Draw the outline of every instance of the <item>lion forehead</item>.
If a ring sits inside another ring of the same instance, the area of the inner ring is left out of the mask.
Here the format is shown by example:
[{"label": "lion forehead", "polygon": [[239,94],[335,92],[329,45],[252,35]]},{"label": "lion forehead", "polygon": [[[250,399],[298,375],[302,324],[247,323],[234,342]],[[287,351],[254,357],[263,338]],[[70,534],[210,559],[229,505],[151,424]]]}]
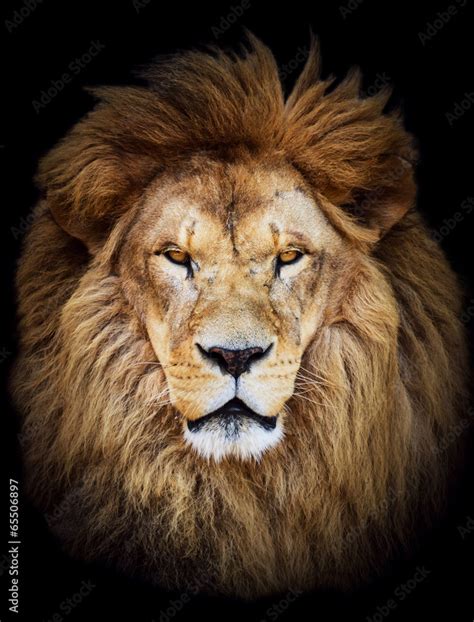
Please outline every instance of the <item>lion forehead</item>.
[{"label": "lion forehead", "polygon": [[202,160],[198,170],[190,172],[184,179],[158,179],[148,192],[144,205],[143,213],[136,231],[140,244],[149,239],[151,243],[173,242],[190,250],[202,251],[216,255],[231,251],[264,248],[268,251],[276,245],[281,234],[286,233],[295,242],[304,234],[307,242],[317,246],[336,244],[340,236],[331,224],[298,173],[289,166],[255,166],[238,163],[221,168],[211,161]]}]

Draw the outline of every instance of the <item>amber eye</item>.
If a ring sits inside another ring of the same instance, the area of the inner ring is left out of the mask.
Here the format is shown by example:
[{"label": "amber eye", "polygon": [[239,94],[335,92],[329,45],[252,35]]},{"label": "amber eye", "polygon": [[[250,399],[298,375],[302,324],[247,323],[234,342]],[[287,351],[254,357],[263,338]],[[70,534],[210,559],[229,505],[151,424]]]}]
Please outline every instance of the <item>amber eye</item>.
[{"label": "amber eye", "polygon": [[189,265],[190,261],[190,257],[188,253],[182,250],[178,249],[167,249],[164,253],[168,260],[175,264],[184,265]]},{"label": "amber eye", "polygon": [[282,252],[278,255],[278,261],[280,265],[286,265],[294,263],[300,259],[303,254],[299,251],[294,249],[290,249]]}]

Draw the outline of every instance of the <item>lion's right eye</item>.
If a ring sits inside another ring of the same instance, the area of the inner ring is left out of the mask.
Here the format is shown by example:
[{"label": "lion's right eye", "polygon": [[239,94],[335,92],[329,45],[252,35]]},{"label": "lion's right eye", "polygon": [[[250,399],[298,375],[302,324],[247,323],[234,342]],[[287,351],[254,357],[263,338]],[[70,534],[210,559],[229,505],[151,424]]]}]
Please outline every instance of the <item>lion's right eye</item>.
[{"label": "lion's right eye", "polygon": [[190,266],[190,255],[186,252],[180,249],[168,249],[163,253],[168,260],[173,263],[185,266]]},{"label": "lion's right eye", "polygon": [[281,252],[278,256],[278,261],[280,265],[287,265],[295,263],[303,256],[303,253],[295,249],[290,249]]}]

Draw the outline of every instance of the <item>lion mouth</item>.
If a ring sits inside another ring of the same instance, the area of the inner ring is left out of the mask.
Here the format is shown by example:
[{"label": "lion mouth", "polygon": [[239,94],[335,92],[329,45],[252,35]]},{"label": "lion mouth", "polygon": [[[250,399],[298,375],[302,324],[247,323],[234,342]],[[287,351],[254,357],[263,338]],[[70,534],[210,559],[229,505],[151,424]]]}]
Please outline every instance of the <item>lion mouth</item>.
[{"label": "lion mouth", "polygon": [[258,414],[251,409],[241,400],[237,398],[233,398],[225,404],[214,411],[195,420],[186,422],[190,432],[197,432],[205,428],[217,426],[223,428],[228,436],[235,436],[239,434],[241,428],[250,420],[255,422],[264,429],[268,431],[274,430],[276,426],[278,415],[274,416],[263,416]]}]

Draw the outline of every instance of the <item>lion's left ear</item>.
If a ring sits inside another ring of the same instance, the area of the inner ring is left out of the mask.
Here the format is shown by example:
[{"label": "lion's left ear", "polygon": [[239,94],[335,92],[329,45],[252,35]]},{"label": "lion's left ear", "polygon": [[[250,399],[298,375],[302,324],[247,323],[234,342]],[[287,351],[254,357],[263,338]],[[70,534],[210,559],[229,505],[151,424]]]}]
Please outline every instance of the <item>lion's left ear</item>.
[{"label": "lion's left ear", "polygon": [[355,189],[350,202],[340,205],[341,209],[348,215],[356,226],[360,226],[366,230],[375,241],[381,238],[414,206],[416,199],[416,185],[414,173],[414,162],[397,155],[384,158],[383,166],[379,166],[379,171],[374,171],[370,188]]},{"label": "lion's left ear", "polygon": [[318,45],[313,42],[307,62],[286,103],[285,148],[295,166],[310,182],[330,219],[353,239],[365,244],[378,240],[396,224],[414,204],[416,196],[414,173],[417,151],[413,138],[405,129],[399,111],[385,112],[392,91],[387,86],[374,95],[368,97],[362,93],[360,70],[352,69],[340,83],[334,86],[335,78],[320,79]]}]

